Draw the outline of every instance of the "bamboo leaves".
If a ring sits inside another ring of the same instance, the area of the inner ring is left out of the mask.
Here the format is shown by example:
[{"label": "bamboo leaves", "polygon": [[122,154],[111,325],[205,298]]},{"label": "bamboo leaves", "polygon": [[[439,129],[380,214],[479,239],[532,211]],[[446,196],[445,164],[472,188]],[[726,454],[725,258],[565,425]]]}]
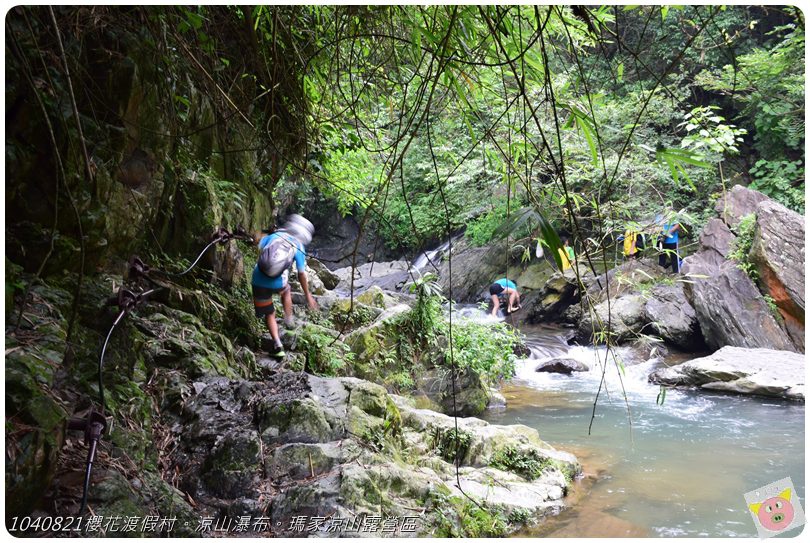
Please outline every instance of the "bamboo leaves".
[{"label": "bamboo leaves", "polygon": [[569,110],[570,116],[562,128],[571,129],[574,125],[581,131],[590,151],[591,161],[594,167],[598,167],[598,150],[596,142],[596,125],[593,119],[578,106],[570,103],[558,103],[558,108]]}]

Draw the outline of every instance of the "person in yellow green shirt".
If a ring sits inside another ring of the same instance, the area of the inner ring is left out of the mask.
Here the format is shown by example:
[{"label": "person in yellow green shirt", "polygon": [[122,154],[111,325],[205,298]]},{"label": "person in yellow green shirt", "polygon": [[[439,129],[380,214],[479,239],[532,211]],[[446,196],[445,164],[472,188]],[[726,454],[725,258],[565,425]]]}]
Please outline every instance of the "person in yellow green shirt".
[{"label": "person in yellow green shirt", "polygon": [[562,263],[562,270],[563,272],[570,268],[575,260],[575,254],[573,248],[569,244],[569,240],[566,236],[563,239],[563,247],[558,249]]}]

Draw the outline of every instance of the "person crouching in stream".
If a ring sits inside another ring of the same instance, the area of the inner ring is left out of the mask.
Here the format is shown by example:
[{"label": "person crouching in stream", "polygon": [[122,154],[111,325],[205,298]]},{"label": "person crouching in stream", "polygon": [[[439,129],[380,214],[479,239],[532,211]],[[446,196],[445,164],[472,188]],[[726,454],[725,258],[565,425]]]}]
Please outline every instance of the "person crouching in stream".
[{"label": "person crouching in stream", "polygon": [[[288,217],[286,222],[278,231],[271,233],[267,230],[258,242],[260,257],[253,271],[252,278],[252,290],[256,317],[264,319],[274,343],[274,351],[270,353],[273,357],[282,358],[286,355],[281,342],[272,294],[279,294],[282,302],[285,328],[291,329],[296,327],[292,312],[292,302],[291,289],[288,279],[290,270],[295,263],[299,280],[309,308],[316,309],[317,305],[309,290],[306,272],[306,261],[305,246],[311,242],[314,229],[312,223],[303,217],[295,214]],[[261,270],[275,269],[275,273],[267,273]]]},{"label": "person crouching in stream", "polygon": [[508,295],[507,312],[513,312],[520,308],[520,296],[515,283],[506,278],[502,278],[494,282],[489,289],[493,306],[491,314],[494,318],[497,314],[500,304],[499,297],[503,294]]}]

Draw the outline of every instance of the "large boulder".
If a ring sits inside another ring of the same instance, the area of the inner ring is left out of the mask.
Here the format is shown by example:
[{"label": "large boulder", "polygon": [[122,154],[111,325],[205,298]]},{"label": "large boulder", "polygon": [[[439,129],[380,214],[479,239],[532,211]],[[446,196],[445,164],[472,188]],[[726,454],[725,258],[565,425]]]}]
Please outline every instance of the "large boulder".
[{"label": "large boulder", "polygon": [[541,291],[525,304],[527,308],[527,319],[529,323],[545,322],[558,319],[567,309],[579,301],[579,290],[577,286],[576,277],[570,269],[565,273],[555,272],[548,280]]},{"label": "large boulder", "polygon": [[[453,489],[456,479],[454,461],[458,461],[464,491],[478,499],[500,506],[506,515],[519,511],[534,518],[559,511],[563,506],[562,497],[580,468],[575,456],[555,449],[541,440],[536,430],[521,425],[496,426],[475,418],[457,419],[428,410],[414,408],[411,399],[388,395],[381,386],[353,378],[332,379],[308,377],[310,392],[306,398],[328,420],[345,420],[344,431],[324,436],[325,440],[306,443],[293,439],[267,453],[265,459],[266,472],[281,485],[272,502],[271,515],[278,535],[301,535],[290,528],[292,519],[301,515],[347,518],[378,515],[381,502],[389,516],[420,517],[413,530],[391,531],[391,535],[431,535],[457,517],[448,498],[461,494]],[[318,535],[331,535],[326,522],[318,531]],[[260,410],[260,414],[282,420],[284,416]],[[515,522],[503,528],[509,533],[519,527]],[[467,533],[462,524],[454,528],[458,534]],[[497,492],[492,491],[491,480],[499,481]],[[350,530],[342,535],[362,535]],[[379,528],[366,533],[372,535],[379,533]]]},{"label": "large boulder", "polygon": [[450,273],[450,263],[446,257],[439,267],[439,283],[445,295],[449,297],[452,293],[453,300],[461,302],[475,302],[487,295],[487,289],[492,282],[508,274],[511,280],[520,272],[519,264],[514,264],[506,252],[506,244],[502,242],[480,247],[471,246],[465,238],[453,245],[451,254],[452,262],[452,277]]},{"label": "large boulder", "polygon": [[699,239],[699,244],[702,251],[711,251],[715,254],[711,255],[718,265],[727,258],[732,249],[732,244],[735,239],[735,236],[724,222],[717,218],[711,218],[707,223],[701,232]]},{"label": "large boulder", "polygon": [[744,187],[740,185],[736,185],[716,202],[715,210],[722,219],[733,231],[741,218],[752,213],[756,212],[758,206],[761,202],[769,200],[768,196],[755,190]]},{"label": "large boulder", "polygon": [[[355,294],[365,291],[373,286],[377,286],[384,290],[397,291],[405,284],[410,277],[409,270],[410,265],[408,261],[399,260],[387,262],[371,262],[352,268],[351,266],[334,270],[334,273],[340,280],[336,288],[347,292],[353,289]],[[352,282],[352,271],[355,279]]]},{"label": "large boulder", "polygon": [[311,244],[307,248],[309,254],[316,254],[331,270],[351,266],[354,260],[358,266],[368,262],[388,260],[393,257],[392,251],[379,239],[375,230],[366,226],[362,231],[355,217],[350,215],[342,216],[333,203],[326,201],[323,196],[316,196],[316,202],[306,214],[316,227],[316,232]]},{"label": "large boulder", "polygon": [[585,341],[591,340],[594,333],[609,329],[614,341],[620,342],[632,339],[638,334],[643,332],[647,323],[645,316],[645,298],[640,294],[628,294],[617,298],[606,300],[594,306],[593,314],[589,313],[584,314],[579,323],[579,337]]},{"label": "large boulder", "polygon": [[746,273],[739,269],[733,261],[723,261],[718,265],[716,252],[712,250],[703,250],[685,259],[681,270],[684,274],[692,276],[691,282],[687,284],[687,295],[693,305],[702,332],[708,346],[715,349],[728,345],[743,347],[796,351],[796,347],[776,320],[756,286]]},{"label": "large boulder", "polygon": [[677,366],[657,370],[648,377],[651,382],[666,385],[696,386],[705,389],[784,398],[804,401],[805,356],[796,353],[766,349],[754,349],[726,346],[709,356],[692,360]]},{"label": "large boulder", "polygon": [[335,273],[328,269],[324,263],[318,259],[314,258],[307,258],[307,266],[313,270],[320,280],[325,288],[329,290],[335,289],[341,279]]},{"label": "large boulder", "polygon": [[[645,284],[657,282],[665,276],[665,270],[658,265],[656,260],[647,257],[647,259],[629,260],[596,277],[590,272],[582,274],[583,281],[587,294],[594,304],[605,301],[608,296],[615,298],[630,293],[638,293],[641,286]],[[584,268],[580,267],[581,273]]]},{"label": "large boulder", "polygon": [[805,278],[804,217],[774,201],[767,200],[760,203],[756,209],[756,226],[749,260],[756,266],[761,290],[773,299],[784,321],[786,330],[798,348],[804,351]]},{"label": "large boulder", "polygon": [[557,268],[545,260],[536,260],[531,263],[524,269],[520,273],[515,281],[519,291],[521,294],[526,291],[534,291],[543,289],[547,282],[555,272]]},{"label": "large boulder", "polygon": [[703,348],[705,344],[700,328],[696,312],[687,299],[682,282],[676,282],[670,285],[664,284],[656,285],[652,290],[644,309],[645,320],[650,323],[653,332],[669,343],[687,351],[694,351]]},{"label": "large boulder", "polygon": [[441,408],[442,412],[449,415],[466,416],[474,416],[479,415],[485,411],[489,403],[490,397],[489,388],[483,383],[479,374],[468,369],[457,372],[455,379],[451,379],[451,370],[444,368],[439,368],[426,372],[418,381],[417,392],[425,396]]}]

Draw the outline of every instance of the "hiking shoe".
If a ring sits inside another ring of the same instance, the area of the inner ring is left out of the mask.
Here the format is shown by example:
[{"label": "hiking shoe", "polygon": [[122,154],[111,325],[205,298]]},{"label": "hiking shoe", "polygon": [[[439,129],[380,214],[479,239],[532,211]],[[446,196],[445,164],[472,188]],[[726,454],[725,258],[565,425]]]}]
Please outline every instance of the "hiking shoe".
[{"label": "hiking shoe", "polygon": [[279,348],[277,348],[274,352],[270,353],[271,357],[279,359],[282,359],[286,357],[286,352],[285,352],[283,347]]}]

